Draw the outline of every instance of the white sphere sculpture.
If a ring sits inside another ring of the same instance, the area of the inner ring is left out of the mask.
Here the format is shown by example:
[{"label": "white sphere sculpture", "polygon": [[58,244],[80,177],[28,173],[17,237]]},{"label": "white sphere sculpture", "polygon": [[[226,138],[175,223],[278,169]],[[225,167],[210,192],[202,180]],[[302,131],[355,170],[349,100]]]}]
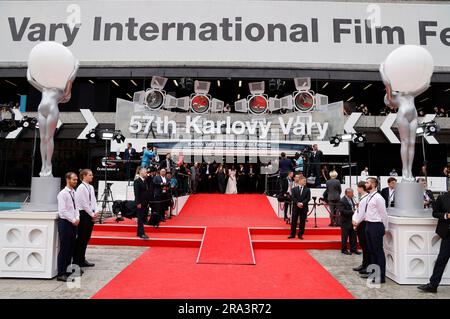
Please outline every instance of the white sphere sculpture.
[{"label": "white sphere sculpture", "polygon": [[41,42],[34,47],[29,54],[28,67],[30,74],[35,81],[45,88],[56,88],[64,91],[69,79],[75,68],[77,62],[71,51],[66,47],[56,42]]},{"label": "white sphere sculpture", "polygon": [[391,85],[392,90],[399,92],[413,94],[421,89],[424,85],[429,84],[433,71],[433,67],[434,65],[432,56],[425,48],[414,45],[404,45],[394,50],[389,54],[384,63],[384,72]]}]

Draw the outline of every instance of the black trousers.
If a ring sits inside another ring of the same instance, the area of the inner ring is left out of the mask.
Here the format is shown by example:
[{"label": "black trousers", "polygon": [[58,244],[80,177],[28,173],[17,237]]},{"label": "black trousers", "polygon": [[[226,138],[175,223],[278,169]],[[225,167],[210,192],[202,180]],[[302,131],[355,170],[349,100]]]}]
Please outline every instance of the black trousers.
[{"label": "black trousers", "polygon": [[383,280],[385,279],[386,265],[386,260],[383,245],[383,239],[385,232],[385,228],[382,222],[366,222],[366,235],[369,252],[370,258],[370,264],[377,264],[380,268],[380,279]]},{"label": "black trousers", "polygon": [[73,259],[73,263],[79,265],[83,264],[85,261],[85,256],[88,243],[91,237],[92,231],[94,226],[94,222],[91,217],[86,211],[82,210],[80,213],[80,221],[78,227],[78,235],[76,240]]},{"label": "black trousers", "polygon": [[315,187],[319,187],[321,184],[320,168],[320,164],[313,164],[311,168],[312,168],[312,173],[315,178],[316,176],[315,183]]},{"label": "black trousers", "polygon": [[362,264],[364,268],[367,268],[370,263],[370,258],[367,244],[366,231],[366,222],[364,221],[358,225],[357,230],[357,235],[362,252],[363,259]]},{"label": "black trousers", "polygon": [[144,223],[147,219],[148,215],[148,205],[141,205],[143,206],[139,209],[137,209],[137,225],[138,223],[137,230],[137,236],[140,236],[145,234],[144,227]]},{"label": "black trousers", "polygon": [[337,225],[337,209],[336,209],[339,203],[339,200],[332,200],[334,201],[329,201],[328,203],[330,210],[330,224],[335,225]]},{"label": "black trousers", "polygon": [[300,217],[300,222],[298,236],[302,236],[304,234],[306,221],[307,215],[307,210],[300,210],[294,203],[293,206],[292,210],[291,231],[291,236],[295,236],[296,232],[297,222]]},{"label": "black trousers", "polygon": [[74,251],[77,233],[77,227],[75,226],[69,221],[65,219],[59,218],[58,221],[59,246],[59,250],[57,260],[58,276],[67,274],[68,273],[67,269],[69,265],[71,265],[72,258]]},{"label": "black trousers", "polygon": [[447,264],[449,260],[450,256],[450,235],[447,235],[446,237],[442,239],[439,252],[433,271],[433,273],[430,279],[430,284],[434,287],[438,287],[441,280]]},{"label": "black trousers", "polygon": [[356,232],[353,228],[353,226],[350,219],[350,221],[342,221],[341,224],[341,251],[346,251],[347,249],[347,244],[349,241],[350,245],[350,251],[353,252],[357,251],[357,237]]},{"label": "black trousers", "polygon": [[286,200],[284,203],[284,219],[288,219],[288,213],[290,208],[291,210],[292,211],[291,205],[292,207],[292,202],[290,200]]}]

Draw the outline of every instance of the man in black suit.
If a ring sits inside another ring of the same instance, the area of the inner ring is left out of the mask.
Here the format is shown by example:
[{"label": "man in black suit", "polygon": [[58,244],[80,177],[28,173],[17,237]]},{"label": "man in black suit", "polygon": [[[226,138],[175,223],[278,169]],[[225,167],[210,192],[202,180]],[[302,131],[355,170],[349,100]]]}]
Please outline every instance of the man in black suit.
[{"label": "man in black suit", "polygon": [[139,173],[139,177],[135,180],[133,185],[134,189],[135,201],[137,209],[137,220],[138,224],[137,231],[137,236],[143,239],[150,239],[145,233],[144,228],[144,223],[146,220],[148,214],[149,196],[149,189],[148,184],[146,180],[147,176],[147,168],[140,168]]},{"label": "man in black suit", "polygon": [[[353,199],[353,189],[347,188],[345,191],[345,196],[341,198],[338,208],[339,212],[339,219],[341,230],[341,244],[342,242],[341,251],[343,254],[350,255],[354,253],[358,255],[360,254],[357,250],[357,237],[356,232],[353,227],[352,220],[356,205]],[[348,240],[350,243],[350,253],[347,249],[347,244]]]},{"label": "man in black suit", "polygon": [[318,149],[318,145],[314,143],[313,148],[313,150],[310,156],[309,161],[311,165],[311,170],[312,174],[315,178],[315,187],[319,187],[321,184],[320,170],[320,166],[322,162],[323,152]]},{"label": "man in black suit", "polygon": [[306,178],[303,176],[295,175],[294,179],[297,185],[292,190],[292,198],[293,206],[291,226],[291,235],[287,238],[294,238],[295,236],[298,218],[300,217],[300,223],[298,235],[298,239],[303,239],[303,235],[305,230],[305,226],[308,210],[308,204],[311,198],[311,194],[310,190],[306,186]]},{"label": "man in black suit", "polygon": [[279,163],[279,171],[280,179],[286,178],[289,172],[294,170],[292,160],[291,160],[285,156],[287,155],[283,152],[282,151],[281,156]]},{"label": "man in black suit", "polygon": [[389,177],[387,181],[388,183],[388,187],[382,189],[380,193],[384,199],[386,204],[385,203],[386,208],[395,206],[394,205],[395,193],[395,189],[397,181],[394,177]]},{"label": "man in black suit", "polygon": [[244,164],[239,164],[239,168],[237,172],[237,185],[238,193],[247,193],[247,188],[248,190],[247,183],[247,171],[244,166]]},{"label": "man in black suit", "polygon": [[208,160],[208,162],[201,166],[201,180],[202,188],[204,192],[211,193],[213,192],[213,188],[215,168],[213,164],[212,164]]},{"label": "man in black suit", "polygon": [[137,155],[136,150],[132,147],[132,143],[128,143],[127,146],[127,147],[124,152],[124,160],[128,162],[125,163],[125,168],[127,179],[131,179],[130,178],[134,172],[134,165],[130,161],[137,159]]},{"label": "man in black suit", "polygon": [[284,219],[287,224],[289,220],[288,217],[288,213],[289,207],[291,203],[291,198],[292,190],[294,182],[293,177],[293,172],[289,172],[288,176],[287,177],[282,179],[281,182],[281,190],[279,196],[280,201],[285,203],[284,204]]},{"label": "man in black suit", "polygon": [[163,168],[168,172],[173,173],[175,169],[175,164],[171,157],[171,154],[169,153],[168,152],[164,160],[162,160],[161,164],[161,168]]},{"label": "man in black suit", "polygon": [[159,175],[154,176],[153,180],[154,188],[154,196],[156,204],[156,210],[160,215],[161,221],[166,221],[166,214],[170,205],[170,183],[166,176],[166,169],[161,169]]},{"label": "man in black suit", "polygon": [[427,183],[425,178],[421,177],[417,179],[417,182],[421,184],[423,188],[424,206],[424,208],[433,208],[435,203],[435,199],[432,191],[428,189],[427,188]]},{"label": "man in black suit", "polygon": [[437,218],[438,222],[436,232],[441,238],[440,250],[433,270],[433,273],[428,284],[422,285],[417,288],[423,291],[436,293],[450,256],[450,193],[448,192],[437,197],[433,210],[433,217]]}]

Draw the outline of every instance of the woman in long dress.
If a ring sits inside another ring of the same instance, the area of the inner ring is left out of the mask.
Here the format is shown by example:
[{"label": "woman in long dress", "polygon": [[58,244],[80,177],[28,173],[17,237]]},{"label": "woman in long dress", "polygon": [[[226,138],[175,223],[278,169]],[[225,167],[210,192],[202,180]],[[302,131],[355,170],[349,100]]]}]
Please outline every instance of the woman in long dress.
[{"label": "woman in long dress", "polygon": [[229,176],[227,185],[225,194],[237,194],[237,189],[236,174],[236,170],[234,166],[234,164],[229,171],[228,177]]},{"label": "woman in long dress", "polygon": [[220,164],[217,169],[216,172],[217,179],[218,185],[219,193],[224,194],[226,190],[226,172],[224,166],[223,168],[223,164]]}]

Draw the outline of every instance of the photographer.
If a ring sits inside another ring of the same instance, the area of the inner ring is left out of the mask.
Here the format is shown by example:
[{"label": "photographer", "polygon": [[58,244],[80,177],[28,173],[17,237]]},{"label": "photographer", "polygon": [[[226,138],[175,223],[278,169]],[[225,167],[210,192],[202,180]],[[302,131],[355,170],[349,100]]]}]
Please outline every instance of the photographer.
[{"label": "photographer", "polygon": [[296,173],[301,173],[303,176],[304,172],[304,162],[305,160],[302,154],[298,152],[296,152],[294,158],[294,162],[295,164],[294,169]]},{"label": "photographer", "polygon": [[145,168],[149,166],[152,160],[156,155],[156,152],[151,144],[147,144],[147,148],[143,150],[142,158],[141,163],[141,167],[143,167]]}]

